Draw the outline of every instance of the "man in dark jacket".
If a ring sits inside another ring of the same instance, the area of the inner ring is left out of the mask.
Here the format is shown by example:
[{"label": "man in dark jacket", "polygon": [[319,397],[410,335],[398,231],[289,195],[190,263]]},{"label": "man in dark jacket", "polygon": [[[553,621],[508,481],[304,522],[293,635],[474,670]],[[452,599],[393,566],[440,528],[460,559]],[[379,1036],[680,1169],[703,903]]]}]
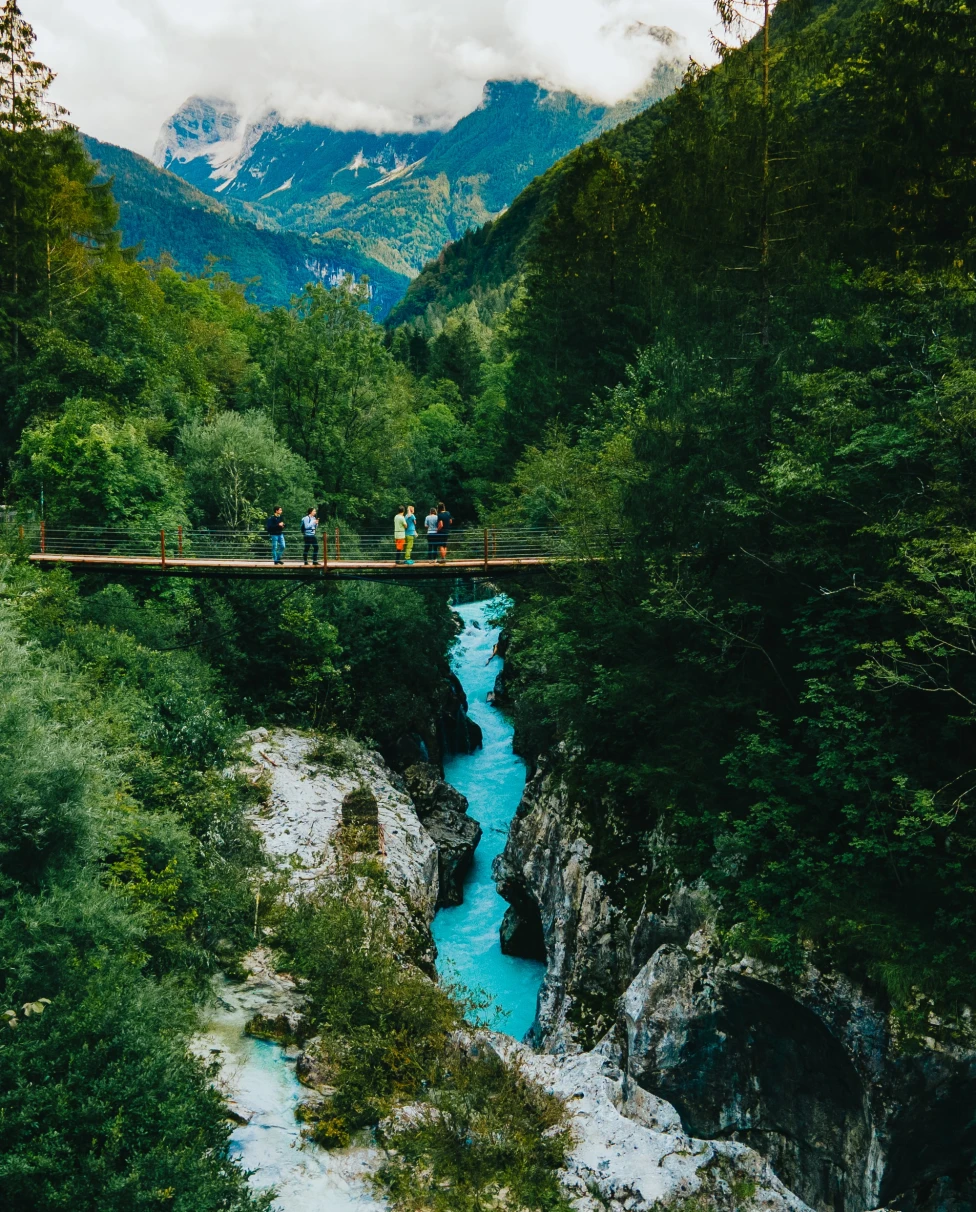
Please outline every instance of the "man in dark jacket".
[{"label": "man in dark jacket", "polygon": [[272,515],[266,519],[266,529],[271,541],[272,560],[275,565],[282,565],[284,561],[285,545],[284,529],[285,525],[281,506],[275,506]]}]

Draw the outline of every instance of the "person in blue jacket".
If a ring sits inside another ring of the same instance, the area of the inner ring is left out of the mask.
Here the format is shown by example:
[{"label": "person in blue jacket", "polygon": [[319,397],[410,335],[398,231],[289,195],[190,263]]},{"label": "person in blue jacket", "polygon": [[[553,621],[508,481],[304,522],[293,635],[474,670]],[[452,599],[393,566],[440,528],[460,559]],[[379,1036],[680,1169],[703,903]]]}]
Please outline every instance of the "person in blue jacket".
[{"label": "person in blue jacket", "polygon": [[301,520],[300,525],[304,541],[303,562],[306,567],[309,563],[309,555],[312,554],[312,566],[318,566],[319,562],[318,557],[319,551],[317,537],[317,530],[319,523],[315,506],[308,508],[307,514]]}]

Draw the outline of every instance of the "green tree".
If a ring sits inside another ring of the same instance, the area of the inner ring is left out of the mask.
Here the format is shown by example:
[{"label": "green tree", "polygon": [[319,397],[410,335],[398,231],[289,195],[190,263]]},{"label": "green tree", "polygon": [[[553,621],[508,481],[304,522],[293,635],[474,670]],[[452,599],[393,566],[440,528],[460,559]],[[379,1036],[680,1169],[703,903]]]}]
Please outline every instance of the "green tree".
[{"label": "green tree", "polygon": [[174,528],[186,518],[180,478],[170,460],[153,444],[153,425],[140,416],[120,421],[104,403],[80,397],[68,403],[58,419],[39,422],[25,431],[19,452],[20,466],[14,478],[14,488],[22,500],[29,502],[56,525],[106,526],[137,525]]},{"label": "green tree", "polygon": [[378,501],[378,490],[385,480],[390,456],[403,440],[408,402],[405,380],[384,343],[382,331],[366,311],[367,289],[346,284],[329,291],[318,284],[308,286],[289,311],[277,309],[265,319],[260,357],[266,383],[259,400],[279,433],[314,468],[327,510],[352,518],[367,516]]},{"label": "green tree", "polygon": [[312,468],[275,435],[269,416],[253,410],[243,415],[224,411],[211,422],[191,422],[180,431],[180,461],[184,469],[186,486],[192,509],[198,520],[208,525],[239,529],[251,528],[279,504],[294,523],[315,502]]}]

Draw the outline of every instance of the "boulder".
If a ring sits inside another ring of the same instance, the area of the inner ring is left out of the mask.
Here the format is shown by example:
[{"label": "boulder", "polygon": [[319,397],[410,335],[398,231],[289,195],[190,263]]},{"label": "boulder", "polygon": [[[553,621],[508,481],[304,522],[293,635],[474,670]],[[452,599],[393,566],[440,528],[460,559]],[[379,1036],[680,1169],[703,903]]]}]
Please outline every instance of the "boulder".
[{"label": "boulder", "polygon": [[417,763],[404,771],[404,782],[426,831],[438,850],[438,906],[459,905],[463,899],[463,880],[473,861],[474,853],[482,834],[480,824],[467,814],[467,801],[460,793],[442,780],[437,769],[428,763]]}]

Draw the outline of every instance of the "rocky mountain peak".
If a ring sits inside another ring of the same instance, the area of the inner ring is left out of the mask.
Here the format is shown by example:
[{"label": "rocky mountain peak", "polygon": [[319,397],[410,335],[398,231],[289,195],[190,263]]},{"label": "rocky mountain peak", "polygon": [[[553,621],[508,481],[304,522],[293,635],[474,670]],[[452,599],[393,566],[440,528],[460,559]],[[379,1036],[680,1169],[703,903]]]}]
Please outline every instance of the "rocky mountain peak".
[{"label": "rocky mountain peak", "polygon": [[234,103],[221,98],[193,96],[187,99],[163,125],[151,158],[158,167],[168,168],[175,162],[184,163],[207,153],[219,146],[239,141],[242,118]]}]

